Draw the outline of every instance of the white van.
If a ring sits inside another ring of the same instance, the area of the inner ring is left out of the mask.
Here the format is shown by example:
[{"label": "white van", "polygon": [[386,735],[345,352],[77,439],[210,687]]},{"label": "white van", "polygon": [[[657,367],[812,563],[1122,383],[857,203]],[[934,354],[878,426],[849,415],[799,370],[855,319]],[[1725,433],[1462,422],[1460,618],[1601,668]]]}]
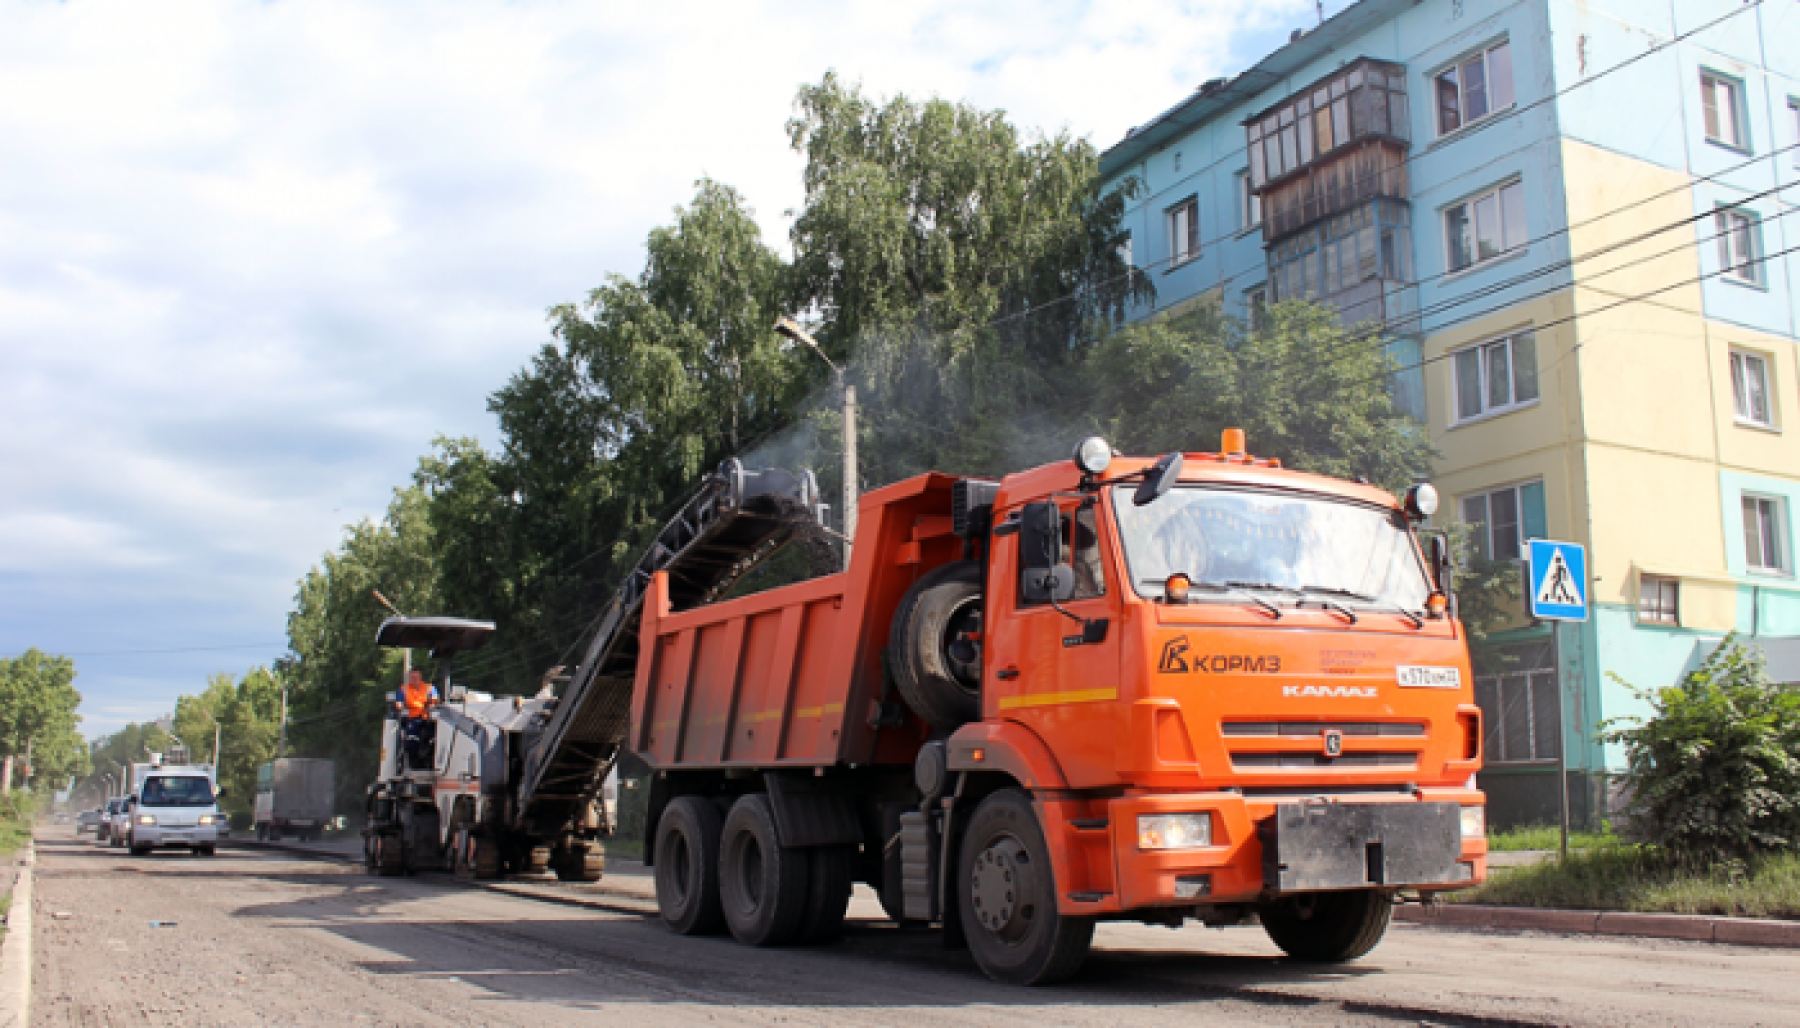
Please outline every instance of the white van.
[{"label": "white van", "polygon": [[200,855],[212,856],[227,821],[216,802],[223,791],[215,786],[213,765],[169,765],[153,763],[134,765],[134,782],[127,842],[133,855],[142,855],[157,847],[187,848]]}]

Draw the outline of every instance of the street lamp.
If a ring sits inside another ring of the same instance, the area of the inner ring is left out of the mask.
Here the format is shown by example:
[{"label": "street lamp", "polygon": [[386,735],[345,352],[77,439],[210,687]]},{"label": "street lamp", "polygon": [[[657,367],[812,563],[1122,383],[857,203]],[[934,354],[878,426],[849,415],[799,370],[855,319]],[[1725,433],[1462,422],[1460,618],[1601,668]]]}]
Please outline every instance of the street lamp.
[{"label": "street lamp", "polygon": [[211,720],[215,728],[215,744],[211,754],[211,761],[217,770],[220,766],[220,751],[222,731],[221,726],[216,717],[208,710],[201,708],[201,712]]},{"label": "street lamp", "polygon": [[803,329],[788,317],[780,317],[774,327],[775,331],[786,338],[803,344],[810,348],[832,369],[840,394],[844,440],[842,474],[843,481],[842,524],[844,540],[844,565],[848,570],[857,521],[857,462],[855,412],[856,400],[854,385],[846,381],[843,370],[827,356],[817,342]]}]

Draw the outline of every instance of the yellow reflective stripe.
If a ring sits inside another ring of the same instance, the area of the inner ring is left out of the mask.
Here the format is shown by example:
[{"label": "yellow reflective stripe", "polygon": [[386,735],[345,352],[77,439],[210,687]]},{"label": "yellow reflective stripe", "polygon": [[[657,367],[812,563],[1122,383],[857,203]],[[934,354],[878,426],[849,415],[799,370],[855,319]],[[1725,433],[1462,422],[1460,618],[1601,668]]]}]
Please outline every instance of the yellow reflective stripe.
[{"label": "yellow reflective stripe", "polygon": [[1001,697],[999,702],[1002,710],[1024,707],[1113,700],[1117,699],[1118,693],[1116,688],[1095,689],[1039,693],[1035,693]]}]

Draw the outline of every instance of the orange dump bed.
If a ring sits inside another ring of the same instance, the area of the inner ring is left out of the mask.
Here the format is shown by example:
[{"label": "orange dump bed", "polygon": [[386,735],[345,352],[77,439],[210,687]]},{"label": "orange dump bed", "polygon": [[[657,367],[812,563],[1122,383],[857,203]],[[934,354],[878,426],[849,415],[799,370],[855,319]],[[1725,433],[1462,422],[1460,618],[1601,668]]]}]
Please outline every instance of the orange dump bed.
[{"label": "orange dump bed", "polygon": [[895,607],[920,574],[959,555],[964,542],[953,534],[949,512],[952,477],[929,473],[865,495],[851,566],[846,572],[682,612],[672,612],[666,573],[656,575],[646,601],[628,747],[656,768],[900,763],[911,760],[926,732],[917,721],[878,730],[872,726],[883,698],[882,652]]}]

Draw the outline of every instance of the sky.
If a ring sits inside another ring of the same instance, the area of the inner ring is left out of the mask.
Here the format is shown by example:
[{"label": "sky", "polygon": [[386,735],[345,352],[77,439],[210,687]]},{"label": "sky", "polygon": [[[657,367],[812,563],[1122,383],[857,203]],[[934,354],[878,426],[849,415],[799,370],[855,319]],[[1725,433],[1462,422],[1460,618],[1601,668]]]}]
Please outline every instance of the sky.
[{"label": "sky", "polygon": [[1237,73],[1316,20],[1314,0],[1181,0],[633,3],[473,2],[0,2],[0,559],[0,656],[35,648],[76,658],[84,733],[92,738],[165,713],[217,671],[238,675],[285,653],[285,619],[299,578],[357,522],[379,516],[437,435],[496,438],[485,399],[548,340],[546,309],[581,298],[609,274],[637,275],[645,237],[708,176],[736,187],[754,208],[767,241],[784,249],[802,170],[783,133],[796,89],[832,70],[877,95],[937,96],[1005,110],[1018,126],[1086,137],[1102,150],[1212,78]]}]

